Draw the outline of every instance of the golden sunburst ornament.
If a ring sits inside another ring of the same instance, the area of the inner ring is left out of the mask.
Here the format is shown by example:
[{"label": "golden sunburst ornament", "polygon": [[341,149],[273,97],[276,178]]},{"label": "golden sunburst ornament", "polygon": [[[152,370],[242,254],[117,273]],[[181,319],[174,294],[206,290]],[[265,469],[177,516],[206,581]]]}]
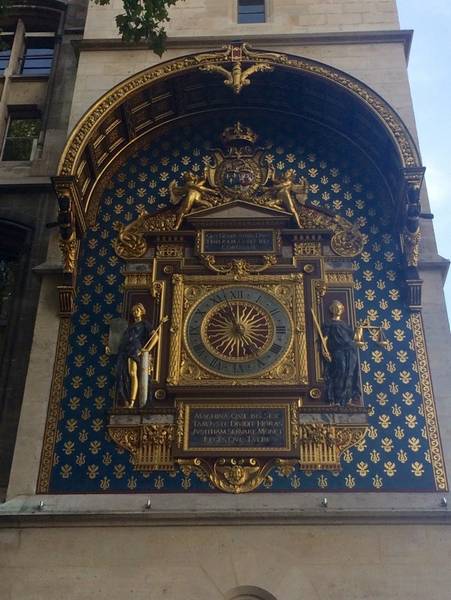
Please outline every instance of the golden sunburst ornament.
[{"label": "golden sunburst ornament", "polygon": [[202,339],[205,345],[212,354],[221,358],[225,358],[229,361],[240,361],[254,358],[260,354],[265,352],[272,342],[274,337],[274,330],[270,316],[267,311],[251,302],[241,301],[229,302],[225,300],[210,313],[209,318],[204,321],[201,333]]}]

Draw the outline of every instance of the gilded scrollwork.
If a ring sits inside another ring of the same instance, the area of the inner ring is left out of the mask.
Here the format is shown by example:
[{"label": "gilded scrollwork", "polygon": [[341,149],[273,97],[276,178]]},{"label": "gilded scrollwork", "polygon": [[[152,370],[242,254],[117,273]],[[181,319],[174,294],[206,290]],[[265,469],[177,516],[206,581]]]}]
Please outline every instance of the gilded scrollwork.
[{"label": "gilded scrollwork", "polygon": [[184,254],[184,249],[182,245],[178,244],[159,244],[156,248],[156,254],[157,258],[183,258]]},{"label": "gilded scrollwork", "polygon": [[220,274],[233,274],[238,278],[245,277],[251,274],[261,273],[278,263],[275,255],[263,255],[263,264],[260,265],[252,263],[242,258],[232,260],[226,263],[217,263],[214,255],[206,254],[202,254],[201,258],[206,266],[213,271]]},{"label": "gilded scrollwork", "polygon": [[48,492],[54,458],[54,452],[61,412],[60,402],[63,394],[64,384],[64,378],[66,371],[66,360],[69,344],[69,337],[71,329],[71,319],[66,317],[60,320],[57,344],[52,379],[47,417],[37,486],[37,493],[44,494]]},{"label": "gilded scrollwork", "polygon": [[294,242],[294,256],[321,256],[322,252],[321,243],[319,242]]},{"label": "gilded scrollwork", "polygon": [[159,423],[148,423],[150,424],[132,425],[108,425],[108,431],[111,439],[119,446],[127,451],[131,454],[131,459],[135,469],[145,472],[157,470],[173,471],[176,467],[175,463],[172,457],[172,445],[174,440],[175,428],[173,424]]},{"label": "gilded scrollwork", "polygon": [[117,239],[113,241],[113,246],[116,253],[120,258],[129,259],[141,258],[146,254],[148,247],[144,234],[155,231],[173,231],[175,227],[177,216],[173,211],[166,211],[152,215],[148,214],[144,209],[139,212],[139,217],[128,225],[120,227]]},{"label": "gilded scrollwork", "polygon": [[169,368],[167,380],[168,384],[175,384],[179,381],[180,373],[180,363],[182,327],[184,292],[184,287],[183,276],[177,274],[173,276],[173,291],[172,312],[170,346],[170,355],[171,359],[169,363]]},{"label": "gilded scrollwork", "polygon": [[269,473],[274,466],[275,461],[263,461],[253,458],[220,458],[212,462],[199,458],[192,459],[177,459],[185,474],[195,473],[203,475],[218,489],[224,492],[237,494],[250,492],[256,489],[270,477]]},{"label": "gilded scrollwork", "polygon": [[335,219],[337,224],[334,230],[335,232],[331,240],[331,248],[338,256],[353,257],[358,255],[362,252],[364,244],[364,240],[363,236],[359,230],[357,223],[352,224],[350,223],[342,217],[336,216]]},{"label": "gilded scrollwork", "polygon": [[362,440],[363,440],[367,432],[367,426],[350,426],[336,427],[335,435],[337,448],[340,455],[347,449],[358,444]]},{"label": "gilded scrollwork", "polygon": [[59,247],[61,251],[63,258],[63,273],[71,273],[75,272],[78,247],[79,243],[76,237],[75,231],[72,231],[69,237],[65,239],[61,237],[59,241]]},{"label": "gilded scrollwork", "polygon": [[128,451],[133,455],[137,453],[139,445],[139,428],[135,427],[130,428],[130,427],[123,426],[117,427],[118,426],[109,428],[109,434],[112,440],[118,445]]},{"label": "gilded scrollwork", "polygon": [[177,405],[176,428],[176,442],[179,449],[183,448],[183,444],[185,427],[185,406],[183,402],[179,402]]},{"label": "gilded scrollwork", "polygon": [[292,439],[292,443],[293,447],[297,447],[299,442],[300,434],[299,417],[298,412],[298,408],[295,404],[291,404],[290,409],[290,427]]},{"label": "gilded scrollwork", "polygon": [[414,232],[410,232],[406,227],[402,236],[403,241],[403,245],[406,262],[408,267],[418,267],[419,263],[420,249],[421,232],[419,228]]},{"label": "gilded scrollwork", "polygon": [[325,469],[337,472],[341,471],[340,457],[345,450],[357,444],[365,437],[367,430],[366,425],[333,425],[322,423],[305,423],[300,425],[300,468],[307,471],[312,471],[318,469]]}]

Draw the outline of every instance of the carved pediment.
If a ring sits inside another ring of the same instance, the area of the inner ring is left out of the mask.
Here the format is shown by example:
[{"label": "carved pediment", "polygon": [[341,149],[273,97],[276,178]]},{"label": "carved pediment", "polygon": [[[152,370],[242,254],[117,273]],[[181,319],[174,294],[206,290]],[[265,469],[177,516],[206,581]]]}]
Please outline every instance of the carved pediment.
[{"label": "carved pediment", "polygon": [[285,211],[264,206],[241,200],[237,200],[213,207],[199,210],[186,217],[186,221],[198,228],[217,224],[222,227],[227,225],[239,228],[247,228],[250,226],[261,226],[282,227],[287,225],[292,218],[291,214]]}]

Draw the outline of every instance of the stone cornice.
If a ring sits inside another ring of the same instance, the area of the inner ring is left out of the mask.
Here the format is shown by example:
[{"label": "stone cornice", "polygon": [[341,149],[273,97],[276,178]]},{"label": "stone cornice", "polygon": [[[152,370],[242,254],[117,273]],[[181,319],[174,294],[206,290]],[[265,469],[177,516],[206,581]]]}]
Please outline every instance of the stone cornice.
[{"label": "stone cornice", "polygon": [[12,176],[4,177],[0,174],[0,189],[8,189],[11,191],[18,191],[16,190],[27,188],[52,190],[53,188],[51,180],[49,176],[30,176],[21,174],[16,177]]},{"label": "stone cornice", "polygon": [[[67,495],[23,495],[12,498],[0,506],[0,528],[12,528],[53,526],[57,527],[106,526],[113,527],[136,526],[269,525],[285,525],[424,524],[451,524],[451,514],[444,500],[447,494],[402,493],[328,494],[328,507],[324,508],[324,494],[307,494],[300,498],[295,494],[196,494],[194,498],[181,497],[173,494],[147,495],[112,494],[107,496],[71,494]],[[150,507],[146,504],[150,499]]]},{"label": "stone cornice", "polygon": [[444,509],[418,510],[392,511],[388,510],[332,511],[324,509],[322,511],[292,510],[286,511],[266,510],[245,511],[241,510],[195,512],[189,511],[151,511],[143,510],[139,512],[80,512],[54,513],[36,512],[23,514],[13,513],[0,515],[0,529],[48,527],[110,527],[145,526],[149,527],[174,526],[256,526],[270,526],[357,525],[451,525],[451,514]]},{"label": "stone cornice", "polygon": [[[413,34],[413,30],[382,30],[378,31],[332,32],[306,34],[302,33],[253,35],[244,35],[238,36],[240,41],[251,43],[256,46],[262,43],[265,47],[276,46],[288,46],[295,45],[304,46],[327,45],[362,44],[377,44],[398,43],[403,45],[406,59],[408,62]],[[208,48],[217,47],[238,40],[236,35],[226,35],[222,36],[186,36],[169,37],[166,43],[167,50],[180,48],[187,49]],[[73,45],[80,51],[131,50],[149,50],[148,45],[143,42],[136,44],[125,43],[118,39],[85,39],[81,41],[74,41]]]}]

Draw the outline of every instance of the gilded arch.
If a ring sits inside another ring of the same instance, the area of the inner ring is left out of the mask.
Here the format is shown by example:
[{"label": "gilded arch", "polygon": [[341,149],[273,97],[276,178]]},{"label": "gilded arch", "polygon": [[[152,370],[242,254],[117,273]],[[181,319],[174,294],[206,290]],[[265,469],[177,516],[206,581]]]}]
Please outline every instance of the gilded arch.
[{"label": "gilded arch", "polygon": [[[83,116],[70,135],[58,166],[57,189],[74,184],[79,207],[78,216],[84,229],[90,194],[105,166],[117,157],[128,144],[147,132],[174,120],[179,115],[170,104],[175,98],[168,98],[168,89],[164,82],[170,81],[173,88],[175,80],[205,71],[211,66],[235,63],[238,55],[240,61],[247,64],[266,64],[272,67],[273,73],[258,75],[260,83],[282,72],[308,76],[310,81],[328,83],[329,89],[338,88],[359,104],[361,111],[366,112],[382,129],[396,151],[401,169],[421,169],[421,161],[414,141],[405,124],[389,104],[368,86],[355,78],[337,69],[315,61],[286,54],[251,49],[246,43],[211,52],[188,55],[154,66],[127,79],[102,96]],[[220,84],[220,79],[215,75],[204,74],[196,80],[197,86],[207,83]],[[155,114],[145,122],[142,104],[151,104]],[[159,112],[156,104],[163,106],[165,110]],[[189,84],[195,85],[194,80],[188,80]],[[182,116],[189,116],[185,109]],[[215,98],[218,107],[222,104]],[[228,102],[231,96],[226,96]]]},{"label": "gilded arch", "polygon": [[[264,112],[277,112],[318,122],[354,141],[373,162],[387,182],[395,207],[396,219],[403,236],[409,280],[417,282],[420,207],[419,198],[424,172],[414,140],[400,117],[387,102],[365,84],[345,73],[322,63],[287,54],[254,49],[244,43],[230,45],[219,50],[183,56],[147,69],[120,83],[98,100],[81,119],[71,134],[62,155],[54,183],[64,221],[62,248],[66,274],[75,271],[77,241],[88,227],[95,223],[97,207],[93,199],[97,185],[110,167],[132,152],[136,144],[179,122],[216,112],[246,109]],[[241,64],[246,67],[243,73],[252,73],[252,82],[242,94],[233,93],[217,73],[227,67],[232,78],[234,68],[241,70]],[[415,295],[410,304],[418,305],[418,286],[415,282]]]},{"label": "gilded arch", "polygon": [[[204,66],[231,62],[232,58],[230,54],[231,45],[226,49],[181,57],[150,68],[127,79],[102,96],[84,115],[71,133],[61,158],[58,169],[58,175],[75,175],[79,163],[80,155],[92,136],[97,126],[118,106],[122,105],[130,96],[156,81],[162,80],[175,74],[182,74]],[[244,54],[243,62],[264,62],[273,66],[312,74],[327,80],[343,88],[363,102],[385,127],[389,135],[396,141],[403,166],[408,167],[420,166],[421,162],[417,148],[406,126],[399,116],[383,98],[359,80],[339,70],[319,62],[286,54],[251,49],[243,43]]]}]

